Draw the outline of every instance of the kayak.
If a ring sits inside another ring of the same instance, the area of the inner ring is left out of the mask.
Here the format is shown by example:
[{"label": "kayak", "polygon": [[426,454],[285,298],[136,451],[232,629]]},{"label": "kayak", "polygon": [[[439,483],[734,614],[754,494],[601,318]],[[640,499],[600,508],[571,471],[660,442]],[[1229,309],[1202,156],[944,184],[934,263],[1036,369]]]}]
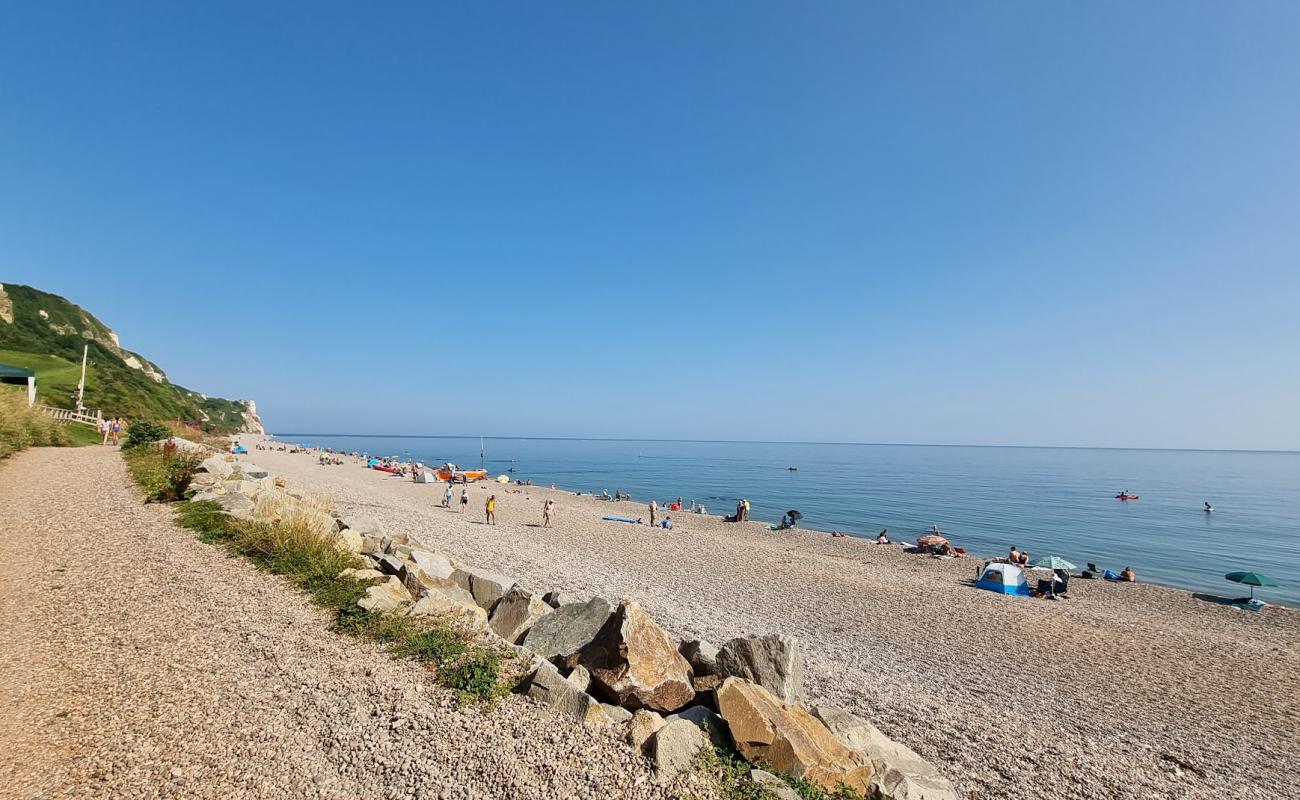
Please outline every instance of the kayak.
[{"label": "kayak", "polygon": [[1115,496],[1115,499],[1123,501],[1139,500],[1139,496],[1133,495],[1120,494]]},{"label": "kayak", "polygon": [[634,518],[623,516],[603,516],[602,519],[608,521],[616,521],[637,524],[641,524],[642,520],[638,518]]},{"label": "kayak", "polygon": [[388,467],[380,465],[374,465],[372,469],[383,472],[394,474],[398,473],[400,469],[393,467]]}]

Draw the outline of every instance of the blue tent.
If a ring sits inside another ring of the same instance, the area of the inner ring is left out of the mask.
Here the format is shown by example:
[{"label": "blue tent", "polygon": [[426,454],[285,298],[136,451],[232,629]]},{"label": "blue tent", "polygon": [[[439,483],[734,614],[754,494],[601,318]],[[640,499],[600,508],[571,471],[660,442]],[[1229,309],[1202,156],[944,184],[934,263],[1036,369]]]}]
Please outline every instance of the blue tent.
[{"label": "blue tent", "polygon": [[999,563],[991,563],[986,566],[976,585],[979,588],[1003,594],[1029,596],[1030,592],[1023,570],[1013,564]]}]

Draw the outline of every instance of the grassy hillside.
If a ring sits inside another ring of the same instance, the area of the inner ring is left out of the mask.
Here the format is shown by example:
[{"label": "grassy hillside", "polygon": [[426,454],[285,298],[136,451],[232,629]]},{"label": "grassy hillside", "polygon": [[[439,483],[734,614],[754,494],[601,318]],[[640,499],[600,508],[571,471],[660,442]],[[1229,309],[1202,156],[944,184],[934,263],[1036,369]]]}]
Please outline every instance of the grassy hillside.
[{"label": "grassy hillside", "polygon": [[36,371],[39,402],[66,408],[74,408],[83,347],[89,346],[85,403],[86,408],[103,410],[105,414],[133,419],[178,419],[201,424],[220,432],[241,430],[245,426],[243,402],[205,396],[169,382],[160,368],[140,355],[121,348],[112,330],[82,308],[61,297],[16,284],[3,284],[0,300],[0,362]]}]

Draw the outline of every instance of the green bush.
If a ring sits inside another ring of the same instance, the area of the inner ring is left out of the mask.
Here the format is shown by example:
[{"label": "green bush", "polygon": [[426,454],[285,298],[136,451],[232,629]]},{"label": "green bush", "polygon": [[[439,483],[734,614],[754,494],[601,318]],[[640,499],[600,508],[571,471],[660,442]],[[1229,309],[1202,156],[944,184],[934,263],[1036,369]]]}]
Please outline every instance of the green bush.
[{"label": "green bush", "polygon": [[123,449],[133,449],[166,439],[172,434],[170,428],[164,424],[143,420],[130,423],[127,428],[125,441],[123,445]]},{"label": "green bush", "polygon": [[133,477],[145,492],[147,501],[172,502],[183,498],[200,463],[198,456],[179,450],[169,442],[160,447],[139,447],[123,450],[123,456]]}]

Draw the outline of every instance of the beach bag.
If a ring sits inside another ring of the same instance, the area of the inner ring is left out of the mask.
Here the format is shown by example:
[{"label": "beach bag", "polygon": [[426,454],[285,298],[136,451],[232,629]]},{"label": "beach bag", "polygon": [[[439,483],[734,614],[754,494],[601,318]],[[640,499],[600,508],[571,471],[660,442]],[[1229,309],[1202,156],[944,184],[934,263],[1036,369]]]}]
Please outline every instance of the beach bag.
[{"label": "beach bag", "polygon": [[1103,574],[1104,579],[1111,581],[1121,581],[1120,575],[1116,573],[1111,570],[1106,569]]}]

